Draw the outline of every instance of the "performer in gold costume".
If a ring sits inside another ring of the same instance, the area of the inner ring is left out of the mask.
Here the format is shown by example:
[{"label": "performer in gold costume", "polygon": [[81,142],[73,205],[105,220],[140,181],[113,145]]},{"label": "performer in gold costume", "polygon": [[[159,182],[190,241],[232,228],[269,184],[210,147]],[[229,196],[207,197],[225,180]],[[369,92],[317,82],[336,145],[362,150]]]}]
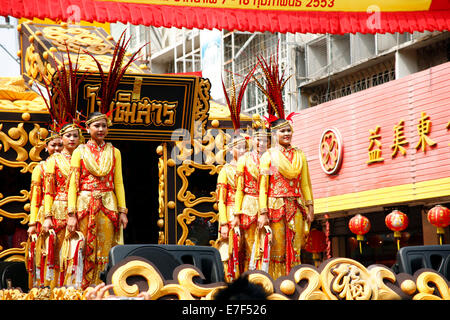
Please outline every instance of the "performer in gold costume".
[{"label": "performer in gold costume", "polygon": [[104,73],[100,62],[91,55],[99,70],[101,82],[98,92],[99,110],[89,114],[86,121],[86,128],[90,137],[89,141],[84,145],[80,145],[73,153],[71,161],[71,176],[68,197],[68,216],[67,228],[68,232],[74,232],[78,228],[84,236],[85,242],[83,276],[81,286],[83,290],[90,285],[101,283],[100,274],[106,266],[110,249],[117,244],[123,244],[122,229],[126,228],[128,222],[122,171],[121,152],[111,144],[104,141],[108,131],[108,127],[112,125],[110,118],[111,106],[121,79],[129,65],[134,61],[138,51],[132,56],[126,64],[123,60],[126,54],[126,48],[129,42],[124,37],[124,32],[116,44],[108,75]]},{"label": "performer in gold costume", "polygon": [[[30,192],[30,213],[28,234],[31,235],[40,233],[41,228],[44,221],[44,178],[46,163],[47,159],[39,162],[33,170],[32,174]],[[50,136],[44,140],[46,145],[45,149],[50,156],[55,153],[60,153],[63,149],[63,144],[60,135],[55,132],[50,132]]]},{"label": "performer in gold costume", "polygon": [[72,154],[79,144],[82,137],[80,128],[76,124],[68,123],[62,127],[60,132],[63,142],[64,148],[62,152],[55,154],[48,159],[45,174],[46,179],[44,203],[45,220],[43,226],[43,231],[48,232],[53,229],[56,236],[54,248],[54,260],[52,263],[54,266],[54,274],[53,279],[50,284],[51,288],[64,285],[64,270],[60,270],[60,253],[62,245],[66,236],[67,210],[67,196]]},{"label": "performer in gold costume", "polygon": [[266,78],[266,83],[265,87],[258,82],[258,86],[268,98],[269,112],[271,122],[271,129],[275,139],[275,143],[262,157],[260,161],[260,192],[259,196],[261,225],[268,224],[272,230],[273,238],[270,254],[269,273],[274,279],[289,273],[292,267],[301,263],[300,259],[301,249],[306,243],[310,225],[314,218],[313,196],[307,160],[305,154],[298,148],[291,144],[293,128],[290,122],[291,114],[285,118],[282,91],[286,82],[280,74],[277,60],[267,63],[264,59],[260,59],[260,64]]},{"label": "performer in gold costume", "polygon": [[235,214],[236,172],[237,161],[248,149],[248,144],[245,137],[240,133],[240,121],[241,103],[247,86],[255,69],[254,67],[244,79],[240,87],[238,96],[236,96],[236,89],[233,77],[232,80],[232,92],[230,98],[223,82],[223,88],[230,114],[234,130],[232,137],[232,141],[226,146],[229,150],[231,149],[233,157],[231,161],[225,164],[219,173],[217,184],[217,195],[219,214],[219,234],[221,242],[228,241],[228,252],[222,254],[222,260],[224,264],[225,277],[226,281],[231,281],[239,277],[242,267],[239,263],[239,245],[238,232],[235,228],[239,228],[240,220],[240,216]]},{"label": "performer in gold costume", "polygon": [[[31,222],[35,221],[35,202],[39,197],[43,207],[43,215],[41,223],[42,227],[36,240],[31,242],[32,250],[27,250],[34,258],[36,267],[34,271],[29,268],[33,275],[40,278],[40,285],[46,285],[52,288],[58,285],[59,267],[59,250],[65,235],[65,224],[67,216],[67,186],[70,167],[70,155],[80,142],[81,132],[78,126],[74,124],[76,113],[76,104],[79,82],[77,78],[78,66],[78,59],[74,66],[68,53],[68,61],[58,66],[51,80],[42,75],[48,98],[44,100],[52,120],[52,132],[50,138],[57,135],[58,139],[62,140],[63,148],[62,153],[54,153],[46,160],[42,174],[44,183],[41,195],[37,197],[33,191],[32,202],[33,208]],[[40,88],[40,94],[44,96]]]},{"label": "performer in gold costume", "polygon": [[[29,274],[29,288],[39,286],[41,283],[40,260],[36,259],[36,244],[38,235],[40,235],[44,219],[44,198],[45,172],[47,165],[47,159],[39,162],[33,170],[32,174],[30,192],[30,213],[28,233],[29,238],[27,242],[26,260],[27,266],[27,270]],[[63,145],[60,135],[56,132],[50,130],[50,136],[45,139],[46,148],[44,149],[48,152],[49,156],[62,151]],[[44,281],[44,277],[42,277],[42,281]]]},{"label": "performer in gold costume", "polygon": [[[270,131],[263,125],[259,127],[254,128],[252,138],[252,150],[240,157],[237,163],[236,178],[235,215],[239,215],[239,225],[241,230],[240,259],[241,270],[244,272],[248,270],[255,239],[258,235],[257,228],[257,223],[259,208],[259,184],[260,158],[267,148],[270,143]],[[252,269],[256,269],[256,261],[254,261]],[[259,246],[255,250],[259,251]]]},{"label": "performer in gold costume", "polygon": [[[227,282],[234,280],[239,276],[240,272],[238,265],[233,265],[233,259],[239,259],[233,253],[234,246],[233,242],[234,228],[239,226],[239,216],[235,216],[234,211],[235,205],[236,183],[236,169],[237,161],[247,150],[247,143],[245,138],[240,135],[235,135],[232,142],[227,146],[232,150],[233,158],[231,161],[226,163],[219,172],[217,183],[217,193],[219,216],[219,229],[221,240],[231,242],[228,247],[230,251],[227,253],[226,258],[222,257],[224,264],[225,278]],[[238,243],[236,249],[239,250],[239,245]]]},{"label": "performer in gold costume", "polygon": [[104,139],[107,133],[107,126],[108,120],[106,114],[95,112],[88,117],[86,123],[88,131],[91,137],[85,145],[80,145],[73,153],[71,163],[71,176],[68,197],[68,208],[69,216],[67,226],[68,232],[75,232],[77,225],[84,236],[85,240],[84,264],[82,288],[86,288],[91,284],[97,284],[101,282],[99,277],[108,261],[108,255],[111,248],[117,244],[122,243],[120,226],[126,227],[128,222],[123,181],[122,176],[121,154],[118,149],[113,147],[111,143],[106,143]]}]

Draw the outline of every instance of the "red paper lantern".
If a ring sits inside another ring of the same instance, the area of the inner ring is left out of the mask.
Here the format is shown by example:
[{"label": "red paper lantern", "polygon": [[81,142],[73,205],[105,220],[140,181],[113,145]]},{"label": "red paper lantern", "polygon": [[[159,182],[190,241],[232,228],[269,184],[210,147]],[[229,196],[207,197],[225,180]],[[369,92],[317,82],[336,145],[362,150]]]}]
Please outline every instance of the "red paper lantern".
[{"label": "red paper lantern", "polygon": [[436,206],[429,210],[427,216],[428,221],[433,225],[437,227],[437,232],[439,236],[440,242],[441,245],[442,243],[442,236],[444,233],[444,228],[448,226],[450,223],[450,211],[449,209],[445,207],[440,205],[436,205]]},{"label": "red paper lantern", "polygon": [[313,259],[315,263],[316,267],[318,267],[319,253],[324,251],[327,247],[326,241],[326,237],[325,233],[316,229],[312,229],[309,234],[307,241],[305,245],[305,250],[309,252],[313,253]]},{"label": "red paper lantern", "polygon": [[400,249],[400,243],[401,231],[405,230],[409,224],[409,220],[406,214],[398,210],[393,210],[391,213],[386,216],[385,221],[386,226],[392,231],[394,232],[394,238],[396,238],[397,242],[397,248]]},{"label": "red paper lantern", "polygon": [[350,219],[349,224],[349,228],[353,233],[357,235],[357,239],[359,243],[360,251],[362,253],[361,241],[365,240],[364,239],[364,234],[366,234],[370,229],[371,225],[369,219],[362,215],[358,214],[356,215]]},{"label": "red paper lantern", "polygon": [[312,229],[309,234],[305,247],[305,250],[312,253],[318,253],[324,251],[326,248],[326,238],[325,233],[316,229]]}]

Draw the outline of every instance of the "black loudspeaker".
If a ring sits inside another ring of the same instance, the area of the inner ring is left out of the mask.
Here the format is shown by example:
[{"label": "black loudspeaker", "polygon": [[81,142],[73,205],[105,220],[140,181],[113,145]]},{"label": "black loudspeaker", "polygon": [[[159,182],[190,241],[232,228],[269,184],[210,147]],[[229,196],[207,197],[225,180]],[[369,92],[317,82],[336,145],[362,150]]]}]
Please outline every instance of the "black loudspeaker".
[{"label": "black loudspeaker", "polygon": [[413,275],[418,270],[424,268],[432,269],[440,273],[448,280],[450,280],[450,245],[430,245],[426,246],[414,246],[404,247],[399,250],[397,254],[395,269],[396,273],[405,273]]},{"label": "black loudspeaker", "polygon": [[21,288],[23,292],[28,292],[29,288],[28,287],[28,273],[25,266],[25,262],[10,262],[2,261],[0,264],[0,289],[7,289],[9,284],[13,288]]},{"label": "black loudspeaker", "polygon": [[163,276],[165,280],[173,280],[173,272],[176,267],[183,264],[190,264],[201,270],[205,278],[205,280],[199,282],[199,284],[206,284],[224,281],[224,270],[219,251],[212,247],[202,246],[167,245],[145,244],[134,244],[132,245],[118,245],[112,248],[109,253],[109,261],[104,271],[101,276],[102,280],[106,283],[106,276],[111,268],[127,257],[134,256],[141,257],[153,263]]}]

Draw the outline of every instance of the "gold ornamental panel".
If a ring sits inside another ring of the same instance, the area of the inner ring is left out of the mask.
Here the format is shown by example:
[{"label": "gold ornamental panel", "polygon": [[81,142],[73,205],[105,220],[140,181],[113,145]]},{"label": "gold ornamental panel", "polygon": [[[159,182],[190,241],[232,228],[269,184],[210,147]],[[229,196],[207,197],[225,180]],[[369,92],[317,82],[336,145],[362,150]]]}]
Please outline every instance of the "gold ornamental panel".
[{"label": "gold ornamental panel", "polygon": [[[262,271],[250,271],[245,273],[250,282],[261,286],[266,292],[267,300],[414,300],[450,300],[448,283],[442,275],[429,269],[418,270],[414,275],[402,274],[394,274],[388,267],[377,265],[372,265],[366,268],[355,260],[344,258],[335,258],[323,262],[319,268],[309,265],[301,265],[294,267],[288,275],[275,281],[269,274]],[[106,293],[104,298],[109,300],[112,296],[131,297],[139,297],[146,300],[155,300],[175,297],[180,300],[214,300],[217,291],[227,288],[227,284],[223,282],[218,282],[207,284],[197,284],[196,278],[205,279],[202,271],[193,265],[183,264],[173,270],[173,280],[167,281],[162,277],[161,273],[154,264],[144,259],[135,257],[130,257],[123,260],[108,272],[107,283],[113,286],[112,290]],[[6,289],[0,290],[0,300],[87,300],[90,292],[94,290],[91,286],[85,290],[64,287],[51,289],[45,288],[34,288],[28,292],[23,292],[19,289]]]}]

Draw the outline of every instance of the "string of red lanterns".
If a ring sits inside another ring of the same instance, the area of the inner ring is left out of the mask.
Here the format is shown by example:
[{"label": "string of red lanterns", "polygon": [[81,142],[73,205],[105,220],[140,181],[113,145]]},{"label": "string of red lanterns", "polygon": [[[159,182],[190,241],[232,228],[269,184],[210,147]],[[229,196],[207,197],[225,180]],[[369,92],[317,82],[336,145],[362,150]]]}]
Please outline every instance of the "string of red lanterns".
[{"label": "string of red lanterns", "polygon": [[[439,238],[439,242],[442,246],[443,242],[444,227],[445,228],[450,225],[450,210],[442,205],[436,205],[428,211],[427,218],[429,222],[437,228],[437,233]],[[390,230],[394,232],[394,237],[397,243],[397,249],[400,250],[400,244],[401,232],[407,228],[409,224],[409,219],[406,214],[398,210],[394,210],[385,217],[385,224]],[[364,235],[369,232],[371,227],[370,220],[366,217],[360,214],[357,214],[351,218],[348,225],[351,232],[356,234],[356,238],[359,244],[360,252],[362,254],[362,242],[364,239]],[[327,230],[328,234],[329,230]]]}]

